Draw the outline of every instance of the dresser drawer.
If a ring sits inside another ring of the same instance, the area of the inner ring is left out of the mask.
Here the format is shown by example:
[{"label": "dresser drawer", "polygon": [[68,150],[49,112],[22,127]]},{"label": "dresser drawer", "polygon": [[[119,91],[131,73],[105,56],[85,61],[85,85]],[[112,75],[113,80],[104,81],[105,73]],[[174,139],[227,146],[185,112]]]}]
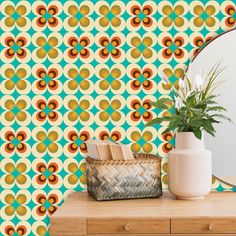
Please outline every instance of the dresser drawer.
[{"label": "dresser drawer", "polygon": [[90,234],[133,234],[137,233],[142,234],[157,234],[157,233],[161,234],[170,233],[170,220],[168,219],[134,219],[117,218],[101,219],[102,218],[96,219],[92,219],[92,218],[87,220],[87,233]]},{"label": "dresser drawer", "polygon": [[193,218],[183,219],[180,218],[176,219],[172,219],[171,222],[171,232],[172,234],[176,233],[176,234],[180,233],[187,234],[193,233],[192,234],[231,234],[236,233],[236,219],[234,218],[219,218],[221,219],[213,218]]}]

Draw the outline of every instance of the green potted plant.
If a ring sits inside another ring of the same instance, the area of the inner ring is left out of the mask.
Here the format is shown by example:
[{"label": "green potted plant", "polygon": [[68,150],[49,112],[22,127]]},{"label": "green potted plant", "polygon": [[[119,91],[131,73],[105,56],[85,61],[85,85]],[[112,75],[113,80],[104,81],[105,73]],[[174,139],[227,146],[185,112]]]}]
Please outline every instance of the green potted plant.
[{"label": "green potted plant", "polygon": [[[211,188],[212,168],[211,152],[205,149],[203,135],[204,131],[215,137],[215,130],[214,125],[220,123],[224,120],[232,121],[228,117],[224,115],[225,108],[217,104],[215,90],[219,86],[225,81],[216,80],[224,69],[220,69],[219,64],[216,64],[204,78],[198,74],[193,79],[186,74],[184,78],[178,80],[178,90],[173,90],[170,86],[170,97],[163,97],[152,103],[154,107],[161,110],[170,111],[171,116],[158,116],[146,124],[149,126],[164,122],[168,122],[168,126],[163,133],[174,131],[176,139],[175,149],[172,149],[168,154],[168,165],[169,173],[168,178],[169,190],[179,198],[190,199],[201,198],[210,192]],[[162,81],[168,86],[169,84],[168,77],[163,72]]]}]

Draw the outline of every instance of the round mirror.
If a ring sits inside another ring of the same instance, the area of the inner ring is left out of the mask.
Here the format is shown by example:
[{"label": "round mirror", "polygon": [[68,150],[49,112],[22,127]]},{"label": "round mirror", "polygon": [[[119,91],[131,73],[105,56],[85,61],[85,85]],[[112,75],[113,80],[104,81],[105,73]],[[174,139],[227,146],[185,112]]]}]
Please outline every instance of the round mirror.
[{"label": "round mirror", "polygon": [[189,72],[192,77],[198,74],[206,74],[215,65],[220,62],[220,68],[226,67],[224,71],[220,75],[218,79],[221,80],[226,80],[214,93],[221,95],[217,98],[217,102],[228,110],[226,114],[229,117],[233,120],[234,124],[226,121],[224,123],[215,125],[216,133],[215,138],[207,134],[204,134],[206,148],[212,151],[213,163],[213,174],[224,182],[236,187],[236,148],[236,127],[236,29],[223,34],[216,38],[200,51],[200,52],[194,59]]}]

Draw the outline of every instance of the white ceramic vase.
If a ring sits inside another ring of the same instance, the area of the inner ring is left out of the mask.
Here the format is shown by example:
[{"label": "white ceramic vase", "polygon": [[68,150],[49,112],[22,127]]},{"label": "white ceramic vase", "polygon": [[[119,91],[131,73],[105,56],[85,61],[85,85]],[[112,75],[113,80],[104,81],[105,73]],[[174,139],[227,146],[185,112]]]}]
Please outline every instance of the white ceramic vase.
[{"label": "white ceramic vase", "polygon": [[171,150],[168,154],[168,179],[169,191],[173,194],[179,199],[193,200],[202,198],[206,195],[211,191],[212,175],[212,161],[211,152],[205,149],[204,142],[203,138],[200,140],[196,138],[192,132],[184,132],[176,134],[176,142],[175,149]]}]

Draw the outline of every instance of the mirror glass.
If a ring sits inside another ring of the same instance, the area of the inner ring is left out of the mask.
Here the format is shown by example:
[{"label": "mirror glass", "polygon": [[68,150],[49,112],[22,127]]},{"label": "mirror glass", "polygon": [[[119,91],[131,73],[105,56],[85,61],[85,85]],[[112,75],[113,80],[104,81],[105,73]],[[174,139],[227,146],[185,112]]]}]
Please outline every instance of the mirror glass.
[{"label": "mirror glass", "polygon": [[225,114],[233,120],[234,124],[224,121],[224,123],[215,125],[216,131],[216,136],[215,138],[204,133],[205,144],[206,148],[212,151],[213,163],[213,174],[217,177],[236,187],[236,30],[232,31],[228,32],[221,35],[208,44],[194,59],[189,72],[192,77],[198,74],[205,74],[217,63],[221,62],[220,66],[221,68],[226,67],[225,69],[219,77],[219,80],[226,80],[216,91],[215,93],[220,95],[217,100],[219,104],[226,108],[229,111]]}]

